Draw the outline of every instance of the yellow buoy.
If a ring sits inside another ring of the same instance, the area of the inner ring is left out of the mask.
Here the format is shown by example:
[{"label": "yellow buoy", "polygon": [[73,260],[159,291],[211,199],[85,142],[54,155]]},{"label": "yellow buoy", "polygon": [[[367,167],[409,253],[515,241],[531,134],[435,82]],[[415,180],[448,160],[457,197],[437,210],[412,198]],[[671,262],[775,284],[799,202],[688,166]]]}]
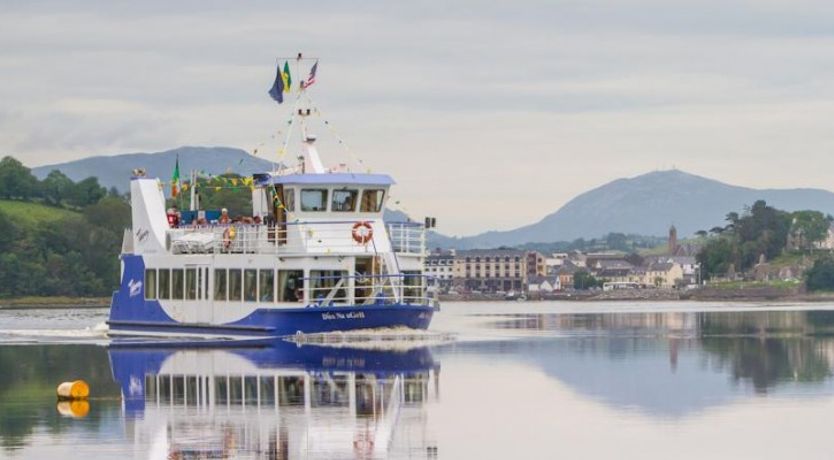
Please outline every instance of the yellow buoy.
[{"label": "yellow buoy", "polygon": [[90,408],[89,402],[85,400],[74,400],[70,401],[61,401],[57,403],[57,409],[60,414],[67,417],[80,418],[86,417],[88,415]]},{"label": "yellow buoy", "polygon": [[88,398],[90,393],[88,384],[83,379],[70,382],[64,382],[59,385],[57,389],[57,395],[59,400],[83,400]]}]

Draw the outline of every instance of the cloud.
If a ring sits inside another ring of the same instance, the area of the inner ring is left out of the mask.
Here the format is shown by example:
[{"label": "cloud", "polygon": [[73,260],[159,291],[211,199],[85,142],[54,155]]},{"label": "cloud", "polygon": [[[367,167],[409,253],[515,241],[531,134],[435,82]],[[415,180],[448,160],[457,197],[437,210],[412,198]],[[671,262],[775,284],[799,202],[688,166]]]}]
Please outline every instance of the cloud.
[{"label": "cloud", "polygon": [[[285,135],[289,103],[279,107],[267,98],[276,54],[293,54],[300,49],[322,59],[313,96],[353,153],[326,139],[326,128],[319,125],[324,156],[339,163],[358,155],[375,170],[393,173],[400,183],[395,192],[413,215],[438,215],[445,233],[467,234],[490,228],[511,228],[537,220],[577,194],[611,179],[672,166],[747,186],[827,186],[831,158],[834,82],[833,6],[826,2],[676,1],[526,1],[519,3],[483,2],[373,2],[360,5],[334,1],[287,4],[259,1],[234,4],[211,1],[110,3],[98,1],[29,2],[6,5],[0,19],[0,67],[4,82],[0,89],[0,149],[34,165],[98,154],[161,150],[183,145],[229,145],[276,155]],[[293,68],[296,80],[308,70]]]}]

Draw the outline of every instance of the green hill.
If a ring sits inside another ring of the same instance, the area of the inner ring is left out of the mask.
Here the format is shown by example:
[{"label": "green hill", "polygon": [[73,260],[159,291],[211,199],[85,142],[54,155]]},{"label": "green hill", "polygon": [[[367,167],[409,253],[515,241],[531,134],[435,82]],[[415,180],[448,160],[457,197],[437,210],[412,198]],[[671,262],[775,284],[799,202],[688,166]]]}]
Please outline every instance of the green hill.
[{"label": "green hill", "polygon": [[80,213],[65,209],[48,206],[37,203],[18,201],[0,200],[0,212],[4,213],[15,222],[25,227],[31,227],[41,223],[56,221],[64,218],[81,217]]}]

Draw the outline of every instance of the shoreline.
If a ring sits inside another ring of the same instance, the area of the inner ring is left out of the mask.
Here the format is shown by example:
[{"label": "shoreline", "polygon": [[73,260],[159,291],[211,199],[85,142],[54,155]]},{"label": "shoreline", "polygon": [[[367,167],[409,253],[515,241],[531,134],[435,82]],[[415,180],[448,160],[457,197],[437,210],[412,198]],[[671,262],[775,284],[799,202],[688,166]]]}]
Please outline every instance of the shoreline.
[{"label": "shoreline", "polygon": [[[664,290],[621,290],[602,292],[576,292],[544,295],[528,298],[525,302],[560,302],[571,301],[580,302],[629,301],[652,302],[725,302],[729,301],[742,303],[769,302],[817,303],[834,302],[834,292],[809,293],[792,290],[756,287],[737,289],[702,289],[690,291]],[[8,299],[0,299],[0,310],[49,309],[104,309],[110,307],[110,298],[102,297],[81,297],[77,298],[62,296],[55,297],[28,297]],[[442,302],[512,302],[516,300],[493,295],[440,295],[438,299]]]},{"label": "shoreline", "polygon": [[53,297],[49,296],[31,296],[27,297],[4,299],[0,299],[0,310],[44,309],[88,309],[109,308],[111,299],[108,297],[77,297],[57,296]]}]

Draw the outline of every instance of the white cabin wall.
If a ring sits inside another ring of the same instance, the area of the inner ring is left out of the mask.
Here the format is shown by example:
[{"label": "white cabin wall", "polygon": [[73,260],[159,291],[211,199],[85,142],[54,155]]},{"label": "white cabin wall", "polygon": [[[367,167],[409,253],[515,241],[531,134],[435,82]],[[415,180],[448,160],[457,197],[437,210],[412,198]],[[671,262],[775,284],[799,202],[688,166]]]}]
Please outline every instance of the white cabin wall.
[{"label": "white cabin wall", "polygon": [[142,178],[132,178],[131,184],[132,230],[134,242],[133,249],[136,254],[165,252],[165,243],[166,233],[169,227],[166,214],[165,201],[161,183],[158,179]]}]

